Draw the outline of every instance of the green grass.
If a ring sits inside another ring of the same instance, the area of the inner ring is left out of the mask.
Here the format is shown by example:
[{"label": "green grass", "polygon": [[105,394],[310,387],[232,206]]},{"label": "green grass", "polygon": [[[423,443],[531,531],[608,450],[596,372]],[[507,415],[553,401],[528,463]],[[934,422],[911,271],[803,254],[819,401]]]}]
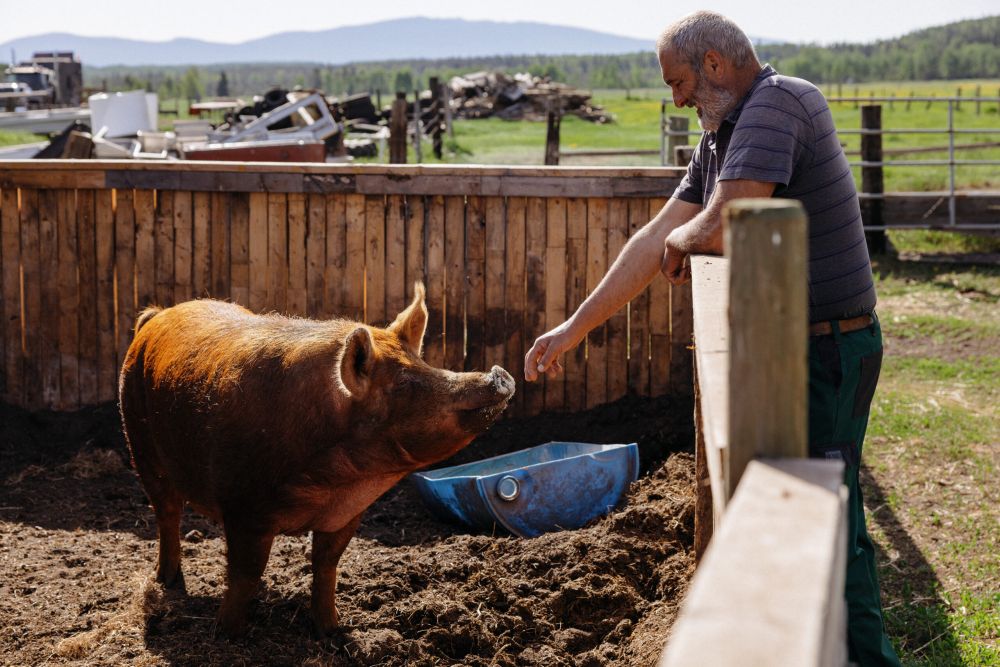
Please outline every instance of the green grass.
[{"label": "green grass", "polygon": [[46,140],[44,136],[21,132],[16,132],[0,131],[0,146],[9,146],[32,143],[35,143]]},{"label": "green grass", "polygon": [[[1000,667],[1000,517],[997,508],[1000,426],[997,409],[1000,393],[1000,267],[951,265],[876,258],[877,285],[887,350],[864,449],[868,473],[864,488],[870,528],[877,547],[887,630],[905,666],[932,667],[985,666]],[[928,241],[924,236],[903,236],[897,245],[910,251]]]}]

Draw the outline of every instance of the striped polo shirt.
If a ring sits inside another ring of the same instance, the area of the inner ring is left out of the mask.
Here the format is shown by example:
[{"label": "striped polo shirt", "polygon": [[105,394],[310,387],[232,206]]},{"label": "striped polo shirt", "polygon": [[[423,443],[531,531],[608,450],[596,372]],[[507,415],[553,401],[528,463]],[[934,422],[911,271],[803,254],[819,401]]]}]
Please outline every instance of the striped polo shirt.
[{"label": "striped polo shirt", "polygon": [[764,65],[747,94],[716,131],[703,133],[686,174],[672,196],[684,201],[704,206],[713,194],[717,180],[740,179],[777,183],[773,196],[800,200],[808,215],[810,322],[849,318],[872,311],[877,300],[854,179],[836,133],[831,113],[822,92],[805,80],[777,74],[770,65]]}]

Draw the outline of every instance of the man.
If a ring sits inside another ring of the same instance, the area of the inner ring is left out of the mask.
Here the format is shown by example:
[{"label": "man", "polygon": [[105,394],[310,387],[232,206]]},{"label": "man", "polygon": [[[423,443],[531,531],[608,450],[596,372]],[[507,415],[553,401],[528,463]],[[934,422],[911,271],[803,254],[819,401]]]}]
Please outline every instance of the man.
[{"label": "man", "polygon": [[748,197],[780,197],[800,200],[809,215],[809,296],[810,300],[809,417],[810,457],[843,459],[849,495],[849,522],[847,587],[849,656],[861,665],[900,665],[884,632],[872,542],[867,533],[858,476],[863,439],[882,356],[881,332],[874,311],[876,298],[855,185],[823,95],[809,82],[779,75],[768,65],[761,66],[746,34],[728,18],[702,10],[669,25],[656,44],[664,81],[671,89],[676,107],[695,107],[704,132],[685,176],[663,209],[628,242],[599,285],[568,320],[537,339],[525,358],[525,380],[534,381],[541,372],[553,375],[562,369],[559,358],[641,291],[662,271],[673,284],[688,280],[687,257],[693,253],[722,253],[721,209],[729,200]]}]

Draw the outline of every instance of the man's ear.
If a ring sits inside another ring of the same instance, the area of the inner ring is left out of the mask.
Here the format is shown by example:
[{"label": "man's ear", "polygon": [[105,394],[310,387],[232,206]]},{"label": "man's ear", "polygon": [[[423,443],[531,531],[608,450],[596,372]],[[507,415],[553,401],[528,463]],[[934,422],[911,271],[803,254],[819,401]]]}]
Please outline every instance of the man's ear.
[{"label": "man's ear", "polygon": [[422,356],[422,343],[428,319],[428,313],[425,303],[425,289],[423,283],[418,281],[414,286],[414,298],[410,305],[398,315],[388,329],[397,335],[404,345],[417,356]]},{"label": "man's ear", "polygon": [[713,49],[709,49],[705,54],[702,64],[702,70],[716,80],[720,79],[724,73],[724,62],[720,53]]},{"label": "man's ear", "polygon": [[340,379],[347,392],[355,399],[365,396],[370,388],[372,371],[374,366],[373,341],[371,334],[365,326],[359,326],[349,334],[342,349],[339,366]]}]

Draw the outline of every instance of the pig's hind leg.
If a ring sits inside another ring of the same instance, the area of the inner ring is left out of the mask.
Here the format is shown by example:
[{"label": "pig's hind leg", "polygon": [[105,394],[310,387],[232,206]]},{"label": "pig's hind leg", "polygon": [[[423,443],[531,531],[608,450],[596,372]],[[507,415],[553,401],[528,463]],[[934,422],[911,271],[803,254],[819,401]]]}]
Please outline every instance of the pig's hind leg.
[{"label": "pig's hind leg", "polygon": [[335,601],[337,566],[346,547],[356,532],[361,518],[360,514],[337,532],[314,532],[312,540],[312,561],[313,577],[311,611],[315,630],[320,637],[327,635],[339,625],[339,615]]},{"label": "pig's hind leg", "polygon": [[250,603],[257,590],[262,575],[267,563],[274,538],[273,534],[262,534],[236,522],[223,520],[227,547],[227,565],[228,585],[217,618],[218,627],[222,633],[230,637],[237,637],[244,634]]}]

